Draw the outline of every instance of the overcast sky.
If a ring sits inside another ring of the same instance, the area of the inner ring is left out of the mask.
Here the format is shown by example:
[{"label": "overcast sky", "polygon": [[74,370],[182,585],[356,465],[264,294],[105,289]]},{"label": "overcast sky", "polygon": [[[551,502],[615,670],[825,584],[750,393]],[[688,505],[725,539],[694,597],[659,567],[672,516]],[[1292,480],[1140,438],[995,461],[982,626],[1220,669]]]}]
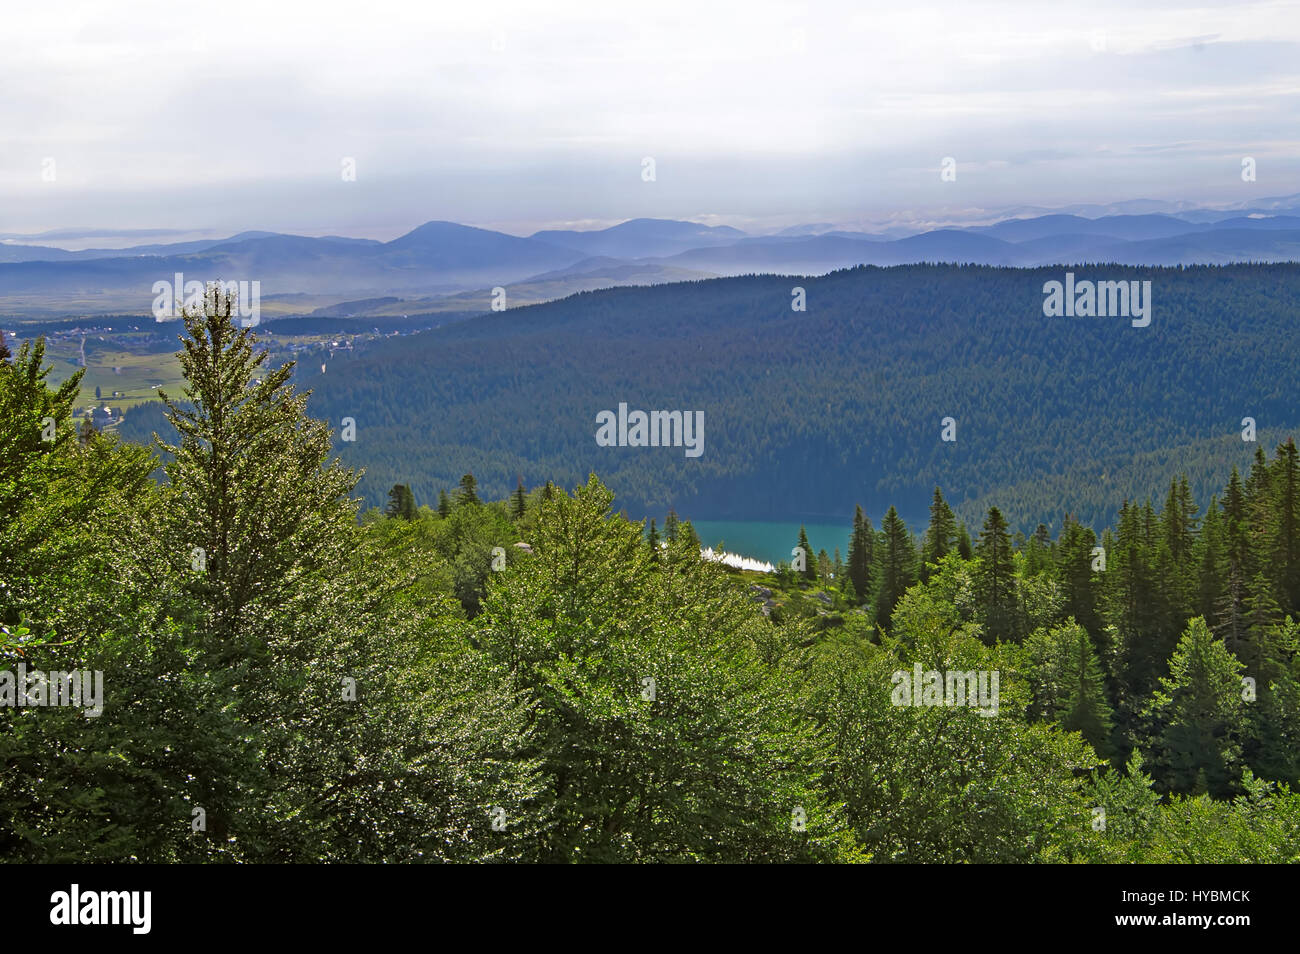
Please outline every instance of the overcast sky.
[{"label": "overcast sky", "polygon": [[[1300,7],[1296,2],[991,2],[904,0],[894,4],[689,0],[497,2],[357,0],[85,3],[46,0],[5,6],[0,78],[0,234],[82,227],[227,232],[253,228],[391,238],[429,219],[448,219],[524,234],[543,227],[594,227],[638,216],[682,218],[763,230],[801,222],[941,221],[993,208],[1157,198],[1218,204],[1300,192]],[[1244,156],[1257,161],[1257,182],[1241,181]],[[940,162],[956,159],[956,182],[941,182]],[[356,160],[356,182],[343,181],[343,159]],[[641,176],[645,157],[655,159],[655,181]]]}]

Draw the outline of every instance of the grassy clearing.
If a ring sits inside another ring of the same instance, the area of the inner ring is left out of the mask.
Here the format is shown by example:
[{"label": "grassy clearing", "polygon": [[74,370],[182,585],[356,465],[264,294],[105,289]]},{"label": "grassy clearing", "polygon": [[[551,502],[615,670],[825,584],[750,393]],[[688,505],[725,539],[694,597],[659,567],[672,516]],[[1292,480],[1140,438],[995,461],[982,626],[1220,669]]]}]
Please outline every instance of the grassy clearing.
[{"label": "grassy clearing", "polygon": [[[126,410],[148,401],[157,399],[158,386],[174,394],[179,393],[182,378],[179,363],[174,352],[137,352],[123,349],[125,336],[118,336],[111,344],[88,335],[85,342],[86,372],[82,379],[76,406],[80,413],[96,404]],[[47,359],[53,368],[50,378],[55,385],[66,380],[81,366],[81,336],[47,341]],[[97,386],[101,396],[96,400]]]}]

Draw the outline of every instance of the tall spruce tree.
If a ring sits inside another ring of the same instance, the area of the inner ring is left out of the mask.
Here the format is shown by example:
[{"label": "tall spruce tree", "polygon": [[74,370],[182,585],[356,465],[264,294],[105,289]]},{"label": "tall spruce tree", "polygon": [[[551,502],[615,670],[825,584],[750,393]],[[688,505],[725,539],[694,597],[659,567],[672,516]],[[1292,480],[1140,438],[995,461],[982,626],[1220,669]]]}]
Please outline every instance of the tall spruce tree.
[{"label": "tall spruce tree", "polygon": [[1052,549],[1052,541],[1047,526],[1041,522],[1027,542],[1026,552],[1025,574],[1032,577],[1051,570],[1053,566]]},{"label": "tall spruce tree", "polygon": [[958,534],[957,550],[961,559],[968,561],[972,559],[973,555],[973,549],[972,542],[967,525],[963,522],[959,525]]},{"label": "tall spruce tree", "polygon": [[1293,438],[1289,438],[1286,442],[1278,446],[1275,461],[1272,466],[1271,513],[1267,529],[1269,555],[1272,572],[1276,580],[1281,609],[1288,614],[1300,614],[1300,458]]},{"label": "tall spruce tree", "polygon": [[1121,723],[1128,729],[1139,705],[1154,689],[1174,643],[1166,638],[1155,560],[1148,544],[1148,510],[1125,500],[1121,508],[1113,544],[1108,549],[1108,567],[1104,583],[1104,595],[1109,623],[1114,628],[1117,678],[1123,688],[1120,693]]},{"label": "tall spruce tree", "polygon": [[1032,665],[1031,674],[1034,696],[1033,715],[1056,722],[1068,731],[1079,731],[1101,756],[1111,755],[1112,711],[1106,699],[1104,677],[1091,637],[1074,619],[1068,619],[1064,624],[1048,629],[1040,629],[1028,637],[1025,644]]},{"label": "tall spruce tree", "polygon": [[928,567],[939,563],[942,558],[956,547],[958,539],[957,523],[953,512],[943,497],[940,489],[937,485],[934,489],[930,511],[930,521],[923,540],[920,573],[922,580],[928,579]]},{"label": "tall spruce tree", "polygon": [[477,494],[477,482],[472,473],[467,473],[461,477],[455,503],[458,507],[479,505],[481,502]]},{"label": "tall spruce tree", "polygon": [[1100,568],[1101,564],[1093,552],[1098,543],[1092,529],[1084,526],[1071,516],[1067,516],[1056,546],[1054,560],[1055,576],[1061,588],[1063,600],[1062,613],[1068,617],[1072,617],[1093,636],[1094,644],[1100,648],[1101,622],[1098,613],[1098,594],[1103,573],[1093,570],[1094,563]]},{"label": "tall spruce tree", "polygon": [[1224,543],[1220,508],[1216,497],[1212,497],[1196,542],[1196,595],[1195,606],[1197,614],[1208,621],[1215,632],[1220,632],[1217,617],[1218,608],[1223,603],[1224,585]]},{"label": "tall spruce tree", "polygon": [[1282,622],[1283,614],[1275,595],[1274,583],[1260,569],[1248,584],[1245,602],[1245,632],[1233,654],[1243,663],[1247,674],[1253,676],[1258,680],[1265,667],[1269,640],[1273,631]]},{"label": "tall spruce tree", "polygon": [[1019,604],[1011,542],[1006,521],[997,507],[990,507],[975,550],[975,555],[978,561],[973,578],[973,585],[986,641],[1017,639],[1021,635]]},{"label": "tall spruce tree", "polygon": [[805,527],[801,525],[799,532],[797,547],[801,552],[803,567],[800,576],[806,582],[815,582],[818,577],[818,563],[816,555],[812,550],[808,540]]},{"label": "tall spruce tree", "polygon": [[413,494],[410,487],[404,484],[397,484],[392,487],[388,494],[388,504],[385,510],[385,516],[409,521],[415,519],[418,513]]},{"label": "tall spruce tree", "polygon": [[849,545],[847,573],[859,602],[865,602],[872,597],[871,575],[874,557],[874,548],[875,534],[870,521],[865,515],[860,504],[855,510],[852,532]]},{"label": "tall spruce tree", "polygon": [[240,641],[264,639],[259,629],[263,615],[294,597],[299,576],[347,558],[338,547],[340,525],[351,525],[355,509],[348,497],[358,477],[330,459],[331,426],[306,416],[307,394],[294,393],[291,362],[271,370],[262,370],[268,352],[256,349],[252,331],[232,325],[235,300],[211,285],[202,310],[190,309],[184,316],[186,335],[179,358],[185,380],[182,402],[158,392],[179,439],[176,445],[159,440],[159,447],[172,458],[168,463],[166,547],[174,572],[201,606],[210,651],[221,656],[237,652]]},{"label": "tall spruce tree", "polygon": [[876,547],[876,564],[873,571],[876,583],[874,612],[876,620],[882,626],[889,626],[895,608],[908,588],[916,582],[916,553],[909,530],[892,505],[884,518]]},{"label": "tall spruce tree", "polygon": [[181,367],[185,377],[184,402],[162,396],[179,440],[159,445],[172,455],[158,505],[146,510],[127,579],[182,632],[184,641],[157,679],[141,680],[141,691],[176,683],[175,694],[199,693],[190,705],[208,718],[208,729],[150,764],[157,778],[173,767],[191,779],[174,799],[184,811],[197,804],[206,810],[207,832],[188,841],[185,853],[235,861],[359,861],[470,860],[519,854],[509,843],[489,847],[468,833],[490,830],[480,806],[504,803],[515,813],[537,791],[521,748],[526,730],[518,698],[468,643],[449,642],[430,615],[447,616],[446,600],[414,601],[407,596],[417,577],[406,550],[381,554],[356,521],[355,475],[330,456],[330,425],[306,417],[306,396],[290,385],[291,364],[268,372],[251,330],[233,327],[234,299],[210,288],[203,314],[186,312]]},{"label": "tall spruce tree", "polygon": [[527,498],[522,478],[519,474],[516,488],[512,495],[511,506],[511,517],[516,521],[523,519],[527,511]]},{"label": "tall spruce tree", "polygon": [[1224,494],[1223,503],[1223,524],[1225,568],[1220,604],[1216,611],[1216,628],[1230,651],[1238,647],[1245,633],[1245,611],[1248,581],[1253,575],[1254,568],[1252,554],[1250,520],[1247,496],[1238,472],[1234,466]]},{"label": "tall spruce tree", "polygon": [[1160,686],[1149,707],[1158,725],[1157,776],[1171,790],[1221,796],[1231,793],[1239,776],[1240,737],[1239,733],[1242,710],[1241,662],[1213,635],[1203,619],[1198,617],[1190,621],[1169,662],[1169,676],[1160,678]]}]

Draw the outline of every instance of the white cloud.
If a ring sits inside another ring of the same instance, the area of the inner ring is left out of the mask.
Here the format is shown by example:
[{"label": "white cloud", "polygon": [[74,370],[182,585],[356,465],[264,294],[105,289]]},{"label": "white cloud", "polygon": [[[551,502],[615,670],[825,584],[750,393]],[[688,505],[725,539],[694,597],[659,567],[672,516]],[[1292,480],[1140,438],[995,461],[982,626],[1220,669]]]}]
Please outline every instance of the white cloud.
[{"label": "white cloud", "polygon": [[[890,196],[898,204],[931,202],[935,185],[922,176],[945,154],[986,172],[953,183],[968,204],[1071,193],[1056,180],[1068,168],[1079,199],[1122,198],[1114,189],[1229,191],[1232,174],[1182,150],[1168,149],[1164,167],[1148,156],[1123,171],[1079,169],[1102,141],[1125,155],[1131,144],[1215,140],[1227,155],[1290,139],[1300,75],[1300,14],[1296,3],[962,2],[899,4],[750,2],[742,5],[701,0],[434,3],[240,0],[107,4],[48,0],[6,11],[6,55],[0,62],[0,190],[19,229],[77,224],[183,226],[201,214],[236,225],[306,230],[407,227],[424,218],[532,222],[631,215],[848,215]],[[1298,160],[1279,155],[1269,169],[1272,193],[1297,190]],[[358,188],[345,194],[335,181],[342,156],[358,158]],[[638,164],[648,154],[659,160],[658,189],[643,189]],[[57,184],[39,178],[44,157],[58,159]]]}]

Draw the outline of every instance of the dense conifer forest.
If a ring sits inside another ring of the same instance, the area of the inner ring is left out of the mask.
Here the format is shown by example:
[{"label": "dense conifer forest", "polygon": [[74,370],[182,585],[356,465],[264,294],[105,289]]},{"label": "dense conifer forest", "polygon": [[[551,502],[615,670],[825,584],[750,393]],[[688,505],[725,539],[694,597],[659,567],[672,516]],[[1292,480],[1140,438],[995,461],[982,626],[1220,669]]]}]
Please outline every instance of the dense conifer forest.
[{"label": "dense conifer forest", "polygon": [[[647,406],[721,360],[744,385],[717,407],[715,475],[729,478],[742,440],[758,470],[828,420],[837,428],[767,491],[788,494],[799,480],[851,508],[863,495],[830,479],[830,463],[879,463],[842,555],[798,553],[774,575],[744,574],[702,559],[692,524],[673,511],[651,529],[616,513],[613,491],[656,502],[672,470],[558,472],[524,483],[563,450],[535,443],[537,386],[555,387],[546,415],[591,444],[586,395],[560,387],[562,369],[608,396],[614,348],[583,337],[558,305],[529,310],[536,335],[502,342],[492,331],[508,314],[443,330],[405,366],[396,352],[359,357],[393,376],[350,376],[317,406],[217,309],[185,317],[184,393],[168,395],[153,450],[77,425],[72,406],[77,379],[49,388],[39,341],[0,362],[0,648],[7,671],[102,673],[102,706],[0,705],[0,858],[23,861],[397,861],[1286,862],[1300,861],[1300,461],[1288,433],[1234,469],[1212,434],[1234,431],[1244,393],[1262,422],[1290,420],[1296,271],[1281,267],[1182,271],[1155,275],[1171,310],[1149,328],[1043,324],[1038,274],[946,269],[867,270],[809,280],[810,314],[789,315],[789,280],[767,278],[635,291],[645,309],[630,315],[623,290],[583,296],[574,306],[647,371]],[[1068,432],[1121,454],[1106,438],[1140,432],[1154,474],[1162,447],[1187,446],[1214,482],[1166,466],[1159,497],[1113,495],[1064,464],[1036,498],[1014,476],[1052,456]],[[873,414],[877,436],[909,400],[936,441],[940,412],[957,414],[971,439],[964,496],[977,499],[973,475],[990,462],[1008,495],[964,521],[937,488],[938,458],[909,440],[854,441]],[[423,406],[436,439],[391,444],[382,499],[357,497],[359,474],[337,459],[337,414],[351,408],[373,453],[404,432],[396,408]],[[965,372],[934,362],[932,375],[878,374],[864,359],[882,349],[930,351],[963,348]],[[449,448],[502,423],[519,456],[449,474]],[[929,525],[916,537],[886,500],[901,473],[928,481]],[[979,704],[930,704],[932,672],[980,674]],[[806,339],[810,320],[845,361],[792,348],[782,363],[766,350]],[[893,397],[884,405],[822,402],[848,381]],[[675,363],[650,340],[675,324],[698,351]],[[1024,533],[1015,527],[1050,502],[1051,510],[1092,516]],[[1198,349],[1219,313],[1240,315],[1219,350]],[[1010,406],[1056,421],[1032,441]],[[979,351],[1011,330],[1037,348]],[[1171,418],[1141,400],[1178,387]],[[441,370],[455,365],[482,382],[474,388]],[[747,308],[752,331],[737,338],[733,322]],[[957,331],[976,307],[978,334]],[[990,710],[983,677],[998,675]]]},{"label": "dense conifer forest", "polygon": [[[1221,489],[1232,466],[1249,470],[1256,446],[1270,448],[1300,428],[1293,384],[1300,379],[1300,266],[1289,264],[1183,268],[1075,267],[1079,278],[1151,281],[1151,324],[1137,328],[1124,317],[1045,317],[1043,284],[1063,279],[1067,268],[1015,269],[949,265],[855,268],[816,278],[761,276],[583,293],[558,302],[495,313],[334,358],[323,375],[315,365],[300,372],[298,386],[312,390],[311,412],[339,429],[344,418],[355,420],[355,440],[335,444],[344,462],[367,471],[357,490],[369,505],[381,505],[390,486],[406,482],[423,502],[473,471],[488,497],[505,498],[518,480],[575,485],[595,471],[618,495],[618,507],[639,518],[674,508],[699,520],[727,518],[847,523],[855,500],[879,516],[894,505],[914,529],[922,523],[934,485],[942,486],[958,515],[975,525],[996,504],[1012,529],[1031,534],[1040,522],[1059,535],[1069,515],[1100,533],[1123,500],[1161,499],[1172,476],[1184,474],[1201,505]],[[596,415],[624,402],[632,408],[703,411],[705,446],[697,459],[667,449],[602,447],[595,443]],[[124,424],[124,434],[146,441],[163,423],[158,405]],[[1257,442],[1242,441],[1244,418],[1255,421]],[[803,288],[806,311],[794,311],[793,288]],[[945,417],[955,421],[951,441],[942,440]]]}]

